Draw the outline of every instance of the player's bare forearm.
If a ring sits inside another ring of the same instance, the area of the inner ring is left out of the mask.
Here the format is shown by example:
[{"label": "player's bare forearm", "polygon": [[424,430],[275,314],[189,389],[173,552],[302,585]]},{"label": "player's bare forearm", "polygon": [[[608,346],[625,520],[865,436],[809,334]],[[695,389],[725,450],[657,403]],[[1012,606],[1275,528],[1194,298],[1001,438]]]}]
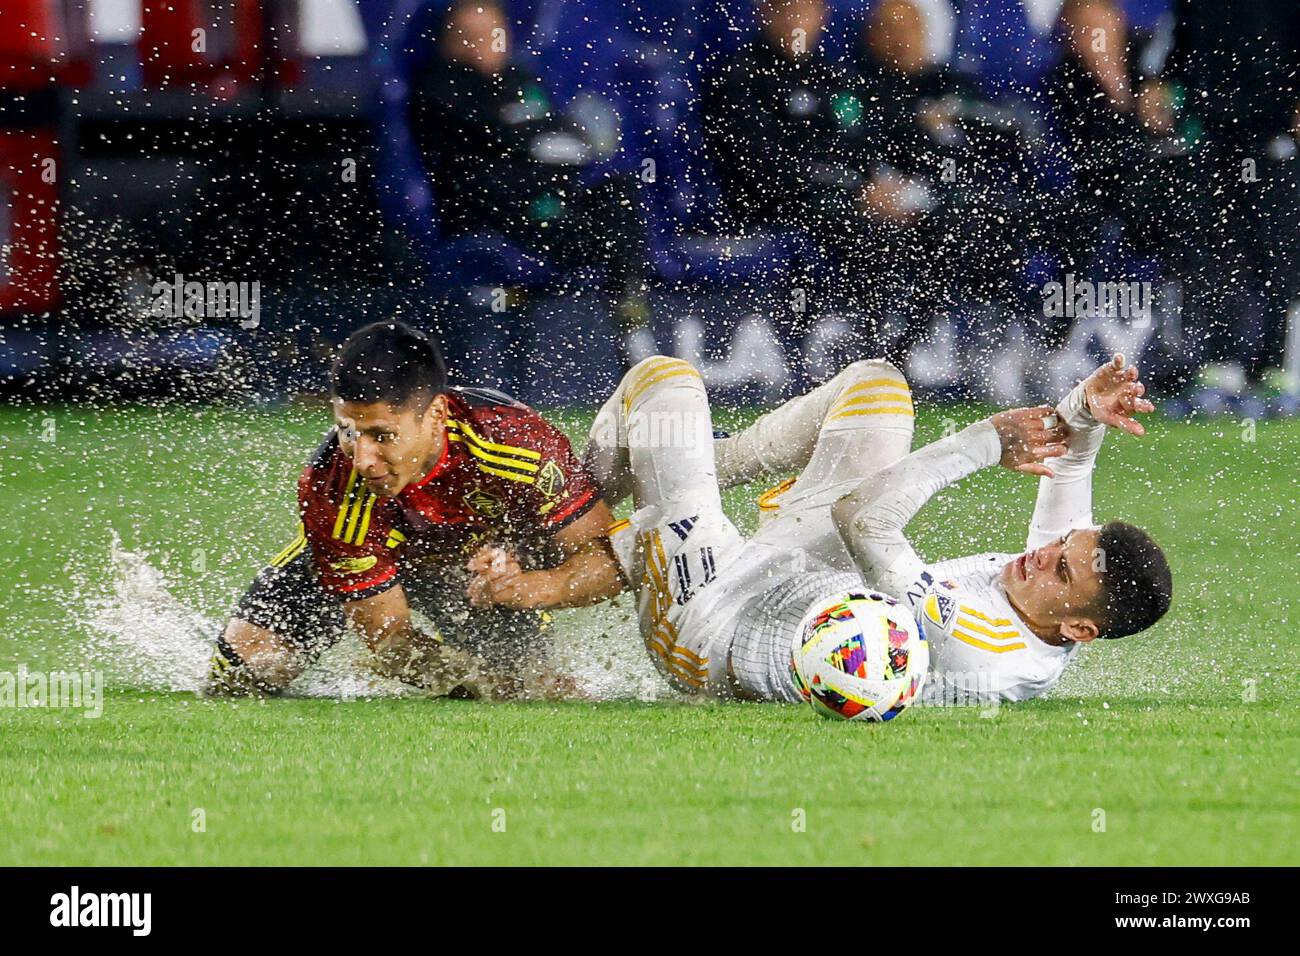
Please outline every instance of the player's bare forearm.
[{"label": "player's bare forearm", "polygon": [[502,549],[489,547],[480,551],[470,562],[472,577],[468,591],[471,603],[478,607],[500,606],[518,610],[544,610],[586,606],[616,596],[624,588],[621,572],[605,538],[599,538],[586,543],[555,568],[524,572],[515,557]]},{"label": "player's bare forearm", "polygon": [[380,595],[345,604],[345,614],[349,622],[360,634],[373,655],[376,668],[380,673],[438,695],[446,694],[457,686],[476,679],[474,661],[462,652],[441,645],[412,624],[405,592],[399,584]]},{"label": "player's bare forearm", "polygon": [[624,587],[622,575],[609,544],[608,529],[614,520],[606,502],[599,501],[580,518],[558,532],[553,539],[564,556],[563,562],[555,568],[524,571],[516,557],[501,547],[485,546],[471,558],[468,567],[472,576],[468,588],[470,603],[477,607],[499,606],[519,610],[544,610],[586,606],[616,596]]},{"label": "player's bare forearm", "polygon": [[595,503],[584,515],[557,534],[555,540],[565,555],[565,560],[556,568],[538,572],[543,577],[537,583],[540,587],[534,609],[555,609],[587,606],[615,596],[623,589],[622,576],[609,544],[608,530],[614,519],[608,506],[603,500]]},{"label": "player's bare forearm", "polygon": [[603,500],[599,500],[584,514],[556,533],[553,539],[566,559],[578,554],[595,542],[608,541],[608,529],[614,522],[613,515],[608,506]]},{"label": "player's bare forearm", "polygon": [[605,538],[592,540],[557,568],[537,573],[547,575],[548,603],[540,606],[547,608],[567,608],[587,606],[616,596],[623,590],[624,582],[621,571]]},{"label": "player's bare forearm", "polygon": [[382,656],[391,645],[413,639],[409,607],[403,586],[397,585],[377,595],[344,604],[344,612],[349,624],[358,631],[369,649],[378,656]]}]

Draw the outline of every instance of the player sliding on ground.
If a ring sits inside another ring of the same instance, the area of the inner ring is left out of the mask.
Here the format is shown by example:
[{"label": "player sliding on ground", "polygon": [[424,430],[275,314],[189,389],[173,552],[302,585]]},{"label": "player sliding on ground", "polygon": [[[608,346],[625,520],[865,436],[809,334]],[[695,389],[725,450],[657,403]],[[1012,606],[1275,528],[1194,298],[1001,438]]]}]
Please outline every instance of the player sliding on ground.
[{"label": "player sliding on ground", "polygon": [[[387,321],[360,328],[344,344],[330,374],[334,424],[298,480],[299,534],[250,585],[217,645],[208,686],[209,693],[269,693],[283,689],[351,624],[372,652],[379,671],[441,695],[463,687],[467,693],[511,697],[573,690],[550,670],[548,638],[536,608],[562,606],[565,595],[543,595],[531,610],[473,609],[467,601],[465,560],[487,540],[508,547],[532,567],[558,568],[558,578],[600,580],[611,561],[605,535],[612,515],[563,434],[532,410],[493,390],[449,388],[443,359],[430,339],[399,322]],[[413,607],[431,620],[436,637],[411,621]]]},{"label": "player sliding on ground", "polygon": [[[758,419],[748,430],[714,444],[704,383],[688,363],[672,358],[650,358],[630,371],[594,422],[585,461],[612,505],[630,493],[636,511],[610,530],[623,578],[636,586],[641,633],[660,671],[679,689],[728,697],[790,701],[802,699],[791,675],[793,643],[807,615],[848,590],[874,589],[906,601],[922,626],[941,693],[976,699],[1024,700],[1053,687],[1081,643],[1135,634],[1158,621],[1170,604],[1171,578],[1163,554],[1148,535],[1125,522],[1093,525],[1090,477],[1107,425],[1142,435],[1135,413],[1153,410],[1135,371],[1118,356],[1075,388],[1058,406],[1004,411],[912,453],[913,401],[902,373],[884,361],[855,362],[826,384]],[[1042,477],[1024,554],[984,553],[928,565],[919,558],[903,532],[915,513],[942,488],[979,469],[996,464]],[[531,593],[554,587],[546,571],[526,572],[499,551],[478,554],[470,594],[477,603],[528,607]],[[768,473],[800,473],[759,500],[763,513],[758,534],[746,541],[723,512],[719,489]],[[612,581],[583,585],[591,593],[616,587]]]}]

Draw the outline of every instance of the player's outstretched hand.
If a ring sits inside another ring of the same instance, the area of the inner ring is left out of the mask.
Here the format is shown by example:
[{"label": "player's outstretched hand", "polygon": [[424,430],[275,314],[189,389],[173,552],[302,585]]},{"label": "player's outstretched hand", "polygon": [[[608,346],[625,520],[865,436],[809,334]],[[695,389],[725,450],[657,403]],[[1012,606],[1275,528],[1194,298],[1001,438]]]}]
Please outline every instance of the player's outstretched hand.
[{"label": "player's outstretched hand", "polygon": [[517,558],[506,549],[493,545],[484,545],[469,559],[468,566],[471,576],[467,590],[471,605],[478,608],[485,608],[499,605],[518,606],[522,597],[524,572]]},{"label": "player's outstretched hand", "polygon": [[1055,477],[1046,463],[1049,458],[1062,456],[1066,451],[1067,427],[1059,421],[1054,408],[1050,406],[1013,409],[997,413],[991,418],[1001,442],[1002,453],[1000,464],[1008,469],[1027,474]]},{"label": "player's outstretched hand", "polygon": [[1111,361],[1094,371],[1084,383],[1085,394],[1090,412],[1097,421],[1108,426],[1118,428],[1137,436],[1144,435],[1145,429],[1133,416],[1138,413],[1148,413],[1154,411],[1155,405],[1144,397],[1145,387],[1138,377],[1138,369],[1134,366],[1126,366],[1124,355],[1116,353]]}]

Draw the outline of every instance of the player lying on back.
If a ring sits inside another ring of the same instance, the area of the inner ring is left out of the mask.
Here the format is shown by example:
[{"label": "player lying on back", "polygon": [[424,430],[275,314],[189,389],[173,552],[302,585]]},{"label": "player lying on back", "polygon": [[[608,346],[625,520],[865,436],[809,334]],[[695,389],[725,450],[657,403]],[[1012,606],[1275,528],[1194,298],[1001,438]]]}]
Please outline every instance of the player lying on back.
[{"label": "player lying on back", "polygon": [[[449,388],[442,357],[430,339],[399,322],[385,321],[361,328],[345,342],[330,374],[335,422],[298,481],[300,533],[250,585],[216,647],[208,688],[211,693],[267,693],[281,690],[351,625],[373,653],[379,671],[440,694],[463,687],[500,696],[545,692],[557,677],[549,671],[549,641],[538,609],[558,606],[579,589],[542,596],[530,609],[474,609],[468,603],[466,559],[487,540],[508,547],[529,566],[557,568],[558,579],[600,580],[608,575],[586,571],[587,563],[612,565],[605,532],[612,518],[596,484],[572,452],[566,436],[531,409],[494,390]],[[428,617],[438,634],[427,634],[411,620],[413,607]]]},{"label": "player lying on back", "polygon": [[[906,598],[928,638],[933,665],[931,678],[955,696],[1022,700],[1039,695],[1056,684],[1078,647],[1097,638],[1122,638],[1149,628],[1169,609],[1172,593],[1171,575],[1162,551],[1144,531],[1118,520],[1095,526],[1092,514],[1092,471],[1108,425],[1140,436],[1145,432],[1133,414],[1154,410],[1134,369],[1119,355],[1073,389],[1048,420],[1042,421],[1045,408],[1004,412],[917,451],[873,474],[831,508],[835,523],[869,586]],[[929,565],[921,560],[903,533],[909,521],[936,492],[972,472],[999,462],[1008,468],[1042,476],[1023,554],[987,553]]]},{"label": "player lying on back", "polygon": [[[703,382],[688,362],[664,357],[648,359],[629,372],[594,423],[585,461],[612,504],[631,493],[636,511],[610,530],[623,577],[636,588],[641,635],[661,672],[680,690],[754,699],[800,701],[791,673],[793,646],[803,621],[850,589],[877,589],[907,601],[932,645],[933,677],[979,699],[1023,700],[1053,687],[1079,644],[1138,632],[1154,623],[1170,605],[1171,581],[1163,555],[1147,534],[1120,522],[1094,527],[1091,514],[1091,472],[1107,424],[1141,435],[1132,414],[1151,410],[1135,373],[1118,356],[1074,389],[1054,413],[1050,407],[1005,411],[909,455],[914,416],[910,390],[900,372],[885,361],[855,362],[828,383],[762,417],[743,433],[715,444]],[[948,484],[993,463],[1043,476],[1024,554],[979,554],[931,565],[920,560],[904,535],[905,526],[926,501]],[[546,571],[528,572],[501,552],[478,555],[471,595],[479,603],[528,607],[530,593],[553,588]],[[746,542],[723,512],[719,489],[770,472],[800,473],[759,500],[763,516],[757,534]],[[614,590],[616,582],[606,580],[588,591]]]}]

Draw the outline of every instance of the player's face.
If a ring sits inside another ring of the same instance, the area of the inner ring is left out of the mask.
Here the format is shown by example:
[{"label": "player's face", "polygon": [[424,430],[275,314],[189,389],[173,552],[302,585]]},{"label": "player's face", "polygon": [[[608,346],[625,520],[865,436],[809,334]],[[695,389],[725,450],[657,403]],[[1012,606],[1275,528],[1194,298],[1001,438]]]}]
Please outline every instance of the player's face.
[{"label": "player's face", "polygon": [[1091,640],[1097,630],[1092,611],[1101,595],[1100,563],[1098,559],[1099,528],[1076,530],[1044,546],[1021,555],[1002,568],[1001,581],[1013,606],[1035,627],[1047,629],[1073,641]]},{"label": "player's face", "polygon": [[371,492],[384,497],[396,496],[408,485],[422,478],[436,464],[443,450],[446,409],[445,399],[439,395],[422,411],[417,401],[398,407],[383,402],[365,403],[334,400],[333,405],[341,449],[350,459]]},{"label": "player's face", "polygon": [[444,48],[449,59],[471,66],[486,74],[499,73],[506,63],[506,24],[499,9],[489,3],[481,7],[470,4],[460,6],[452,18],[444,42]]},{"label": "player's face", "polygon": [[768,36],[792,50],[796,30],[802,31],[799,50],[805,53],[814,50],[824,26],[826,11],[822,0],[771,0],[762,11],[764,29]]},{"label": "player's face", "polygon": [[872,23],[869,40],[873,53],[880,62],[896,66],[902,73],[916,73],[925,67],[925,23],[920,12],[910,0],[889,0],[878,9]]}]

